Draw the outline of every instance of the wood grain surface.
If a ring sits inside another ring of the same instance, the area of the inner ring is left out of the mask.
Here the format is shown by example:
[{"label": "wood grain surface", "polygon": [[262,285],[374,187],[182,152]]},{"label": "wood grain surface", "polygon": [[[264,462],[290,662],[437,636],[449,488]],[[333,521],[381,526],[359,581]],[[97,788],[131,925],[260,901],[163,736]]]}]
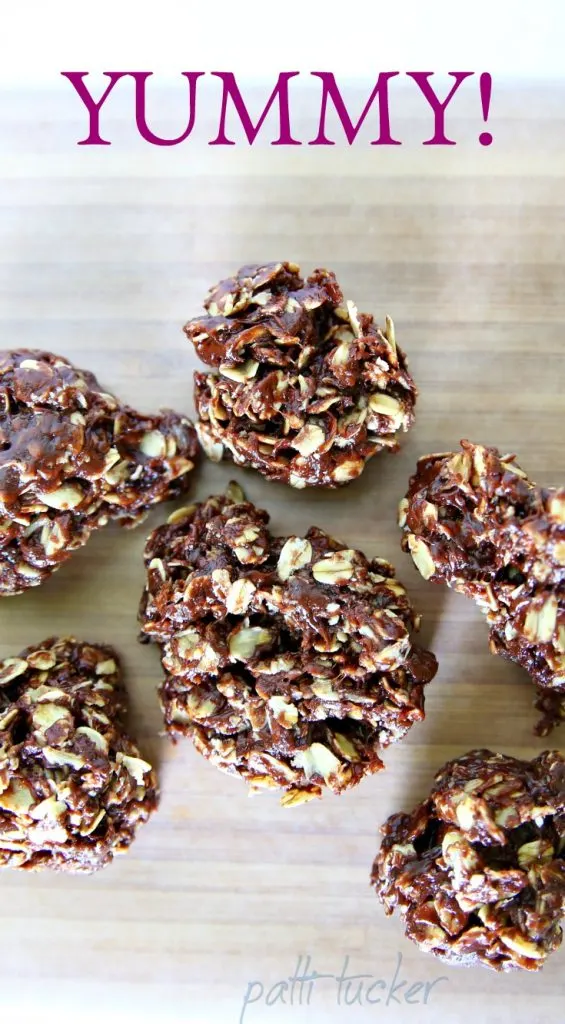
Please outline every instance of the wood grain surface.
[{"label": "wood grain surface", "polygon": [[[3,154],[0,169],[0,346],[48,348],[95,372],[104,384],[143,411],[165,406],[192,412],[191,375],[195,362],[180,330],[184,320],[198,313],[206,287],[247,261],[283,259],[332,268],[359,309],[393,317],[421,393],[415,425],[396,456],[376,456],[361,479],[336,493],[296,492],[230,466],[205,463],[194,478],[193,495],[203,499],[236,477],[252,499],[270,510],[275,531],[296,533],[316,523],[354,547],[392,559],[423,617],[422,638],[438,655],[440,670],[427,692],[426,721],[386,755],[387,770],[349,793],[284,811],[270,795],[248,799],[244,786],[214,770],[185,743],[173,748],[164,737],[156,693],[160,670],[157,651],[137,644],[136,612],[143,582],[141,555],[146,534],[167,515],[162,507],[135,533],[108,527],[41,589],[0,603],[0,658],[56,633],[115,644],[125,659],[134,730],[144,752],[160,766],[161,807],[126,856],[92,878],[4,872],[0,877],[0,980],[2,1017],[51,1021],[132,1020],[199,1024],[368,1024],[372,1021],[542,1022],[562,1013],[565,951],[556,952],[541,975],[499,976],[480,970],[448,969],[404,940],[399,919],[387,919],[367,883],[380,823],[394,810],[409,809],[427,792],[434,772],[446,759],[481,745],[529,758],[549,744],[534,737],[533,689],[523,671],[488,654],[486,624],[471,602],[423,581],[400,550],[394,511],[419,454],[452,449],[464,437],[516,451],[524,468],[540,484],[563,482],[563,343],[565,312],[565,134],[563,85],[529,87],[517,81],[497,93],[494,144],[487,150],[476,144],[481,125],[476,97],[459,107],[456,147],[425,149],[421,113],[406,106],[403,147],[386,151],[366,145],[287,151],[263,145],[211,151],[204,141],[158,152],[134,136],[128,104],[112,107],[112,146],[102,150],[75,147],[84,121],[67,91],[2,93],[0,110]],[[322,974],[363,974],[361,1000],[347,1006],[335,980],[321,979],[283,1006],[276,983],[292,976],[299,961]],[[386,981],[382,1004],[363,1002],[371,979]],[[177,98],[162,95],[160,128],[165,132]],[[243,1009],[249,982],[263,985],[263,996]],[[440,982],[405,999],[410,984]]]}]

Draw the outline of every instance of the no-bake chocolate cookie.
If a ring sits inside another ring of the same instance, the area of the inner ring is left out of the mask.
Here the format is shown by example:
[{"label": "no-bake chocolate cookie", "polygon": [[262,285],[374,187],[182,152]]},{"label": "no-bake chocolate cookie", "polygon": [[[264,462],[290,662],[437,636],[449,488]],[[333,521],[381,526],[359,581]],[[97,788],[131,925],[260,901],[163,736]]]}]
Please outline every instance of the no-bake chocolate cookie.
[{"label": "no-bake chocolate cookie", "polygon": [[565,910],[565,760],[557,751],[547,751],[530,762],[483,750],[475,750],[447,764],[436,776],[431,795],[410,814],[394,814],[383,827],[384,839],[372,870],[372,883],[388,914],[398,908],[404,919],[407,936],[423,949],[447,961],[469,965],[480,964],[498,971],[514,969],[538,970],[562,939],[561,919]]},{"label": "no-bake chocolate cookie", "polygon": [[519,663],[529,672],[538,690],[537,706],[544,714],[537,730],[544,734],[565,716],[565,490],[536,487],[510,456],[501,456],[497,450],[463,441],[461,452],[430,455],[420,459],[406,498],[401,501],[399,522],[404,532],[403,548],[410,552],[423,577],[434,582],[443,582],[474,599],[488,618],[491,650]]},{"label": "no-bake chocolate cookie", "polygon": [[0,866],[91,872],[109,863],[115,854],[124,852],[133,840],[139,824],[146,821],[156,805],[156,779],[153,771],[124,730],[123,719],[127,700],[116,655],[112,648],[70,639],[50,639],[0,663]]},{"label": "no-bake chocolate cookie", "polygon": [[166,726],[173,739],[188,734],[199,751],[225,772],[245,778],[252,788],[283,788],[282,804],[289,805],[320,795],[325,785],[336,793],[359,782],[364,775],[383,768],[379,750],[402,737],[414,722],[424,719],[424,685],[433,678],[437,667],[433,654],[414,645],[411,634],[418,622],[406,593],[389,563],[347,548],[316,527],[302,537],[273,537],[268,529],[269,515],[246,500],[239,486],[232,484],[225,495],[177,512],[150,536],[145,551],[147,582],[141,605],[142,638],[159,643],[166,677],[160,691]]},{"label": "no-bake chocolate cookie", "polygon": [[269,479],[282,481],[300,489],[307,486],[337,487],[359,476],[369,458],[384,448],[396,451],[398,431],[408,429],[413,422],[416,387],[408,371],[405,354],[396,343],[393,322],[388,317],[384,328],[379,327],[370,314],[359,313],[352,302],[345,302],[334,273],[318,269],[304,282],[298,267],[290,262],[241,267],[237,274],[212,288],[204,304],[208,315],[188,321],[184,329],[200,358],[217,372],[195,373],[195,401],[199,419],[197,427],[203,448],[214,462],[226,457],[241,465],[253,467]]},{"label": "no-bake chocolate cookie", "polygon": [[93,374],[74,368],[67,360],[47,352],[22,350],[0,353],[0,596],[16,594],[40,584],[76,550],[85,544],[93,530],[116,518],[129,527],[141,521],[151,505],[185,492],[198,448],[194,428],[187,419],[168,410],[156,416],[143,416],[102,390]]}]

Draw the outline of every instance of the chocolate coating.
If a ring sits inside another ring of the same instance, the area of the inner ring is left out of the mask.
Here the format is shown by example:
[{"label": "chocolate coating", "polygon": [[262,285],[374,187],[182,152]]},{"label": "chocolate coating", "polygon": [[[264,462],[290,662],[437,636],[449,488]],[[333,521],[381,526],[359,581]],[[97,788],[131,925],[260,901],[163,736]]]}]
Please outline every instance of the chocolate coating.
[{"label": "chocolate coating", "polygon": [[220,373],[195,373],[195,401],[199,419],[197,430],[206,453],[216,462],[227,456],[237,463],[253,467],[269,479],[282,481],[298,488],[309,486],[337,487],[356,478],[373,455],[384,448],[396,451],[398,430],[407,430],[413,422],[416,388],[402,350],[396,344],[392,319],[381,329],[370,314],[359,313],[352,302],[345,303],[334,273],[318,269],[304,282],[295,263],[243,266],[235,275],[212,288],[204,304],[208,315],[189,321],[183,329],[202,360]]},{"label": "chocolate coating", "polygon": [[147,581],[140,612],[143,638],[159,643],[166,677],[160,691],[167,730],[173,738],[189,735],[201,753],[226,772],[244,777],[254,790],[271,786],[286,790],[281,802],[289,805],[321,794],[324,785],[338,792],[359,782],[364,775],[383,768],[379,749],[402,737],[414,722],[424,719],[424,687],[438,669],[433,654],[415,646],[410,636],[417,621],[407,595],[389,563],[347,548],[315,527],[303,537],[274,538],[268,531],[269,515],[246,501],[238,485],[230,485],[227,494],[177,512],[148,538],[145,555]]},{"label": "chocolate coating", "polygon": [[491,650],[523,666],[530,674],[538,690],[537,706],[544,714],[537,730],[544,735],[565,716],[565,490],[536,487],[510,456],[501,456],[498,450],[462,441],[462,452],[426,456],[420,459],[406,498],[401,501],[399,522],[404,532],[402,547],[410,552],[422,575],[433,582],[442,582],[475,600],[489,621]]},{"label": "chocolate coating", "polygon": [[137,829],[156,807],[156,778],[150,764],[141,758],[137,747],[124,730],[123,721],[127,699],[116,654],[111,647],[80,642],[72,638],[50,639],[39,645],[25,649],[18,657],[0,661],[0,866],[90,873],[108,864],[115,854],[124,852],[133,841]]},{"label": "chocolate coating", "polygon": [[0,353],[0,596],[16,594],[44,582],[74,551],[84,545],[92,532],[115,518],[128,527],[141,522],[151,505],[176,496],[186,491],[198,448],[194,429],[187,419],[167,410],[156,416],[143,416],[102,390],[93,374],[77,369],[65,359],[46,352],[22,350]]},{"label": "chocolate coating", "polygon": [[565,908],[565,759],[556,751],[546,751],[530,762],[483,750],[475,750],[446,764],[437,774],[430,796],[409,814],[393,814],[383,826],[384,839],[372,869],[371,881],[388,915],[398,908],[404,920],[407,936],[421,948],[446,961],[468,965],[482,965],[498,971],[540,969],[549,954],[561,944],[562,936],[561,922]]}]

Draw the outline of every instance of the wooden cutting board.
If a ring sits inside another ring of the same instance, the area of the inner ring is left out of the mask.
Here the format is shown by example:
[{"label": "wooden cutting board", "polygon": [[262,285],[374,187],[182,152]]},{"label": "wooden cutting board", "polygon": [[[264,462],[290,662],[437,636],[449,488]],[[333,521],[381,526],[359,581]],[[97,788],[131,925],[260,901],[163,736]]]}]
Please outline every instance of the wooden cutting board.
[{"label": "wooden cutting board", "polygon": [[[206,287],[247,261],[285,259],[331,267],[361,310],[392,315],[421,392],[416,423],[397,455],[375,457],[362,478],[338,493],[296,492],[247,472],[205,462],[194,479],[193,496],[203,499],[236,477],[252,499],[270,510],[275,531],[299,532],[316,523],[355,547],[393,559],[423,618],[422,638],[437,654],[441,668],[427,692],[427,721],[386,754],[387,770],[347,794],[283,811],[274,796],[249,799],[243,785],[215,771],[185,743],[173,748],[163,736],[156,692],[160,671],[157,650],[137,645],[136,613],[143,582],[141,555],[146,535],[168,512],[158,508],[136,533],[106,528],[42,589],[0,603],[0,656],[16,655],[23,646],[60,633],[115,644],[125,659],[134,730],[146,755],[159,764],[162,804],[127,856],[92,878],[4,872],[0,877],[0,972],[3,1015],[51,1021],[102,1020],[245,1024],[367,1024],[371,1021],[539,1021],[556,1018],[562,1008],[564,951],[556,953],[541,975],[499,976],[481,970],[448,969],[404,940],[399,920],[386,919],[367,882],[380,824],[394,810],[409,809],[427,792],[434,772],[446,759],[481,745],[529,758],[549,744],[534,737],[533,690],[522,670],[488,655],[486,623],[471,602],[423,581],[400,550],[394,511],[419,454],[452,449],[464,437],[516,451],[524,468],[540,484],[562,483],[565,288],[564,87],[511,84],[498,90],[493,144],[488,150],[477,145],[478,107],[470,98],[454,123],[457,147],[425,149],[422,113],[406,107],[402,148],[383,150],[366,145],[289,151],[262,145],[210,150],[205,141],[158,152],[134,136],[128,104],[112,108],[112,148],[76,148],[83,120],[67,90],[4,93],[1,105],[0,230],[0,345],[50,348],[94,371],[105,385],[144,411],[168,406],[190,413],[193,356],[181,332],[182,321],[198,313]],[[298,971],[332,975],[308,987],[281,988]],[[334,979],[343,972],[364,976],[347,990]],[[170,115],[161,104],[163,134]]]}]

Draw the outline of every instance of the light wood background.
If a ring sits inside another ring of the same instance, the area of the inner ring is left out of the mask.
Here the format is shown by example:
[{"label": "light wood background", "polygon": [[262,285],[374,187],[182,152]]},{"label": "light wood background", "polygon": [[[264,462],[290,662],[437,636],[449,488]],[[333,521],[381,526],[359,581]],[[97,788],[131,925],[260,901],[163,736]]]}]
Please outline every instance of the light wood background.
[{"label": "light wood background", "polygon": [[[269,987],[293,973],[300,954],[320,973],[339,973],[348,955],[350,973],[391,980],[399,953],[406,985],[448,977],[431,992],[428,1005],[338,1006],[335,983],[318,982],[309,1006],[250,1005],[243,1019],[250,1024],[368,1024],[372,1020],[528,1022],[556,1019],[562,1008],[565,951],[559,951],[541,975],[509,976],[447,968],[407,943],[397,918],[386,919],[367,882],[380,824],[393,810],[409,808],[426,793],[435,770],[447,759],[478,745],[529,758],[548,744],[533,737],[532,689],[524,672],[488,654],[486,625],[469,601],[423,582],[400,549],[394,511],[419,454],[453,448],[463,436],[518,452],[522,466],[541,484],[563,483],[563,346],[565,311],[564,85],[498,87],[491,123],[496,142],[486,150],[475,141],[482,128],[478,98],[470,94],[452,123],[456,148],[422,148],[429,124],[418,107],[403,106],[402,146],[283,150],[261,145],[209,150],[204,139],[159,152],[134,137],[128,102],[114,104],[108,124],[113,145],[103,150],[75,147],[85,128],[80,107],[63,83],[53,91],[1,94],[0,235],[0,347],[40,346],[69,356],[142,410],[170,406],[190,413],[193,357],[180,330],[184,320],[198,313],[206,287],[247,261],[282,259],[335,269],[346,292],[362,310],[392,315],[421,392],[416,423],[398,455],[375,457],[362,479],[337,493],[294,492],[249,472],[205,463],[194,480],[193,495],[202,499],[236,476],[252,499],[271,510],[275,531],[299,531],[317,523],[356,548],[392,559],[424,617],[422,638],[437,654],[441,670],[427,691],[427,720],[385,756],[388,770],[348,793],[284,812],[270,795],[249,800],[243,786],[215,771],[185,743],[174,749],[161,735],[156,689],[160,674],[157,650],[137,645],[136,610],[143,582],[141,555],[145,536],[167,513],[159,508],[141,530],[129,534],[112,527],[101,533],[41,590],[0,603],[0,657],[57,632],[115,644],[124,657],[132,705],[132,725],[147,756],[157,760],[162,791],[161,807],[126,857],[95,876],[74,878],[6,872],[0,876],[0,980],[2,1016],[64,1022],[79,1019],[237,1024],[249,981]],[[155,117],[163,132],[179,130],[173,93],[168,106],[155,98]]]}]

